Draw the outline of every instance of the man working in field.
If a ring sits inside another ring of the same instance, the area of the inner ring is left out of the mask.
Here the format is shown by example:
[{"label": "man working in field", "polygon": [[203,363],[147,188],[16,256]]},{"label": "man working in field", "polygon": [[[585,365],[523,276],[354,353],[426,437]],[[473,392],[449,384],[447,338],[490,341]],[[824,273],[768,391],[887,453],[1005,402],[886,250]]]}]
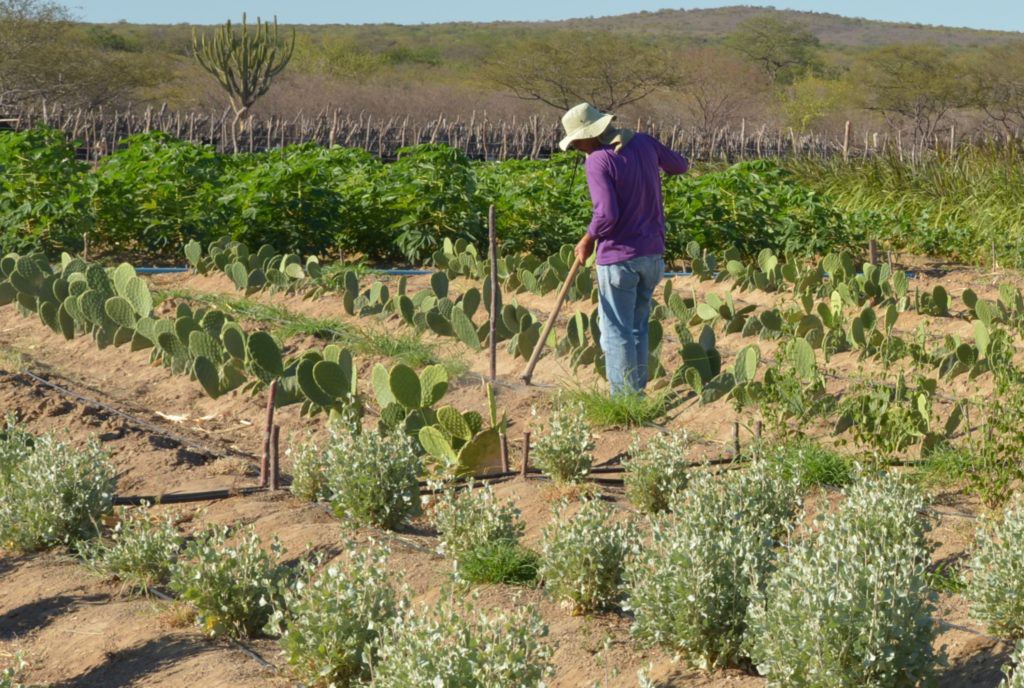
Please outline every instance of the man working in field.
[{"label": "man working in field", "polygon": [[671,175],[684,174],[689,168],[687,160],[648,135],[612,126],[613,115],[602,113],[587,102],[569,109],[561,120],[566,135],[559,144],[563,151],[571,146],[587,155],[585,169],[593,207],[593,216],[586,233],[575,248],[575,255],[582,262],[591,256],[596,241],[601,344],[605,357],[606,372],[612,395],[643,391],[648,379],[648,324],[653,293],[664,272],[665,227],[660,170]]}]

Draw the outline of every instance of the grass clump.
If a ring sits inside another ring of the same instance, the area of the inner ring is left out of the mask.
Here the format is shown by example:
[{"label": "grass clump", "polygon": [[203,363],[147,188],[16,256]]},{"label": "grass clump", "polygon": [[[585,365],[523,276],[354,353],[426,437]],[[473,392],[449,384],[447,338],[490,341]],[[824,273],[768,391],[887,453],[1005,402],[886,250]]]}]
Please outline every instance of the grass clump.
[{"label": "grass clump", "polygon": [[637,392],[629,392],[612,396],[596,388],[579,388],[565,393],[565,398],[582,407],[584,416],[594,427],[623,427],[647,425],[664,416],[668,409],[668,396],[664,394],[647,395]]},{"label": "grass clump", "polygon": [[628,562],[625,578],[628,595],[626,606],[635,612],[634,634],[644,640],[665,646],[683,655],[688,664],[705,669],[743,664],[743,643],[746,631],[748,607],[773,565],[775,541],[790,529],[799,507],[797,483],[770,464],[761,464],[722,476],[703,474],[695,478],[688,489],[672,501],[672,513],[652,518],[652,543]]},{"label": "grass clump", "polygon": [[796,438],[782,443],[762,447],[759,451],[761,460],[776,464],[782,469],[784,475],[791,477],[799,482],[801,488],[805,490],[817,486],[826,486],[841,487],[849,484],[854,479],[854,463],[847,457],[806,438]]},{"label": "grass clump", "polygon": [[984,522],[978,533],[973,556],[969,563],[972,576],[967,589],[967,596],[971,603],[971,614],[985,622],[992,633],[1016,639],[1024,638],[1024,505],[1017,503],[1005,510],[1001,517]]},{"label": "grass clump", "polygon": [[51,434],[34,436],[16,424],[10,417],[0,432],[0,548],[25,552],[74,543],[96,535],[101,516],[110,512],[116,483],[116,471],[94,440],[84,449],[76,449],[60,442]]},{"label": "grass clump", "polygon": [[533,585],[538,577],[540,561],[538,553],[523,546],[514,540],[501,539],[481,544],[465,552],[459,559],[459,577],[471,583],[482,583],[516,585]]},{"label": "grass clump", "polygon": [[636,531],[629,522],[611,523],[612,507],[601,500],[593,499],[584,502],[578,511],[569,518],[564,514],[567,505],[564,501],[556,510],[555,519],[543,529],[542,539],[540,576],[547,590],[555,599],[570,603],[576,612],[587,612],[611,606],[618,600],[622,582],[624,561],[636,545]]},{"label": "grass clump", "polygon": [[938,660],[932,646],[936,631],[931,617],[934,594],[927,587],[928,552],[924,538],[925,523],[920,514],[924,499],[910,483],[890,473],[876,477],[860,476],[846,489],[846,496],[836,512],[822,519],[818,532],[787,550],[748,614],[750,656],[770,686],[833,688],[849,686],[909,686],[927,683]]},{"label": "grass clump", "polygon": [[358,524],[394,529],[421,513],[418,477],[421,472],[421,462],[408,435],[400,431],[387,435],[375,430],[356,432],[350,428],[333,431],[329,444],[324,448],[325,456],[326,485],[331,506],[336,515],[349,519]]},{"label": "grass clump", "polygon": [[275,610],[267,626],[268,631],[280,635],[280,644],[295,675],[307,685],[344,687],[363,684],[376,660],[376,646],[382,631],[398,613],[400,602],[396,587],[396,575],[387,565],[388,549],[375,545],[365,552],[351,547],[344,565],[333,564],[322,570],[317,570],[318,561],[306,561],[301,565],[297,584],[283,593],[280,606]]},{"label": "grass clump", "polygon": [[628,452],[629,458],[622,462],[626,470],[624,481],[627,498],[641,511],[651,513],[666,511],[673,496],[685,489],[688,481],[687,470],[693,467],[685,457],[690,441],[685,433],[656,434],[646,440],[635,438]]},{"label": "grass clump", "polygon": [[[531,451],[531,456],[535,465],[556,482],[561,483],[579,482],[588,474],[593,462],[592,451],[595,445],[591,429],[584,417],[584,410],[581,404],[570,402],[568,403],[556,403],[550,415],[547,428],[535,441]],[[537,411],[533,408],[533,416],[537,417]]]},{"label": "grass clump", "polygon": [[[271,544],[271,553],[264,550],[260,539],[251,526],[235,534],[226,526],[210,528],[200,533],[186,548],[172,570],[169,586],[180,598],[191,603],[197,611],[197,622],[201,629],[210,636],[251,637],[259,634],[266,624],[287,580],[287,568],[279,563],[283,550],[276,540]],[[232,535],[234,544],[227,542]]]},{"label": "grass clump", "polygon": [[147,592],[148,588],[166,583],[169,579],[173,564],[185,541],[175,527],[169,515],[161,521],[151,516],[145,506],[129,515],[126,509],[122,511],[121,517],[108,540],[95,540],[83,543],[80,553],[90,567],[100,573],[117,579],[130,591]]},{"label": "grass clump", "polygon": [[466,602],[444,596],[434,607],[407,607],[395,622],[382,631],[377,664],[372,669],[371,688],[408,688],[412,686],[448,686],[462,688],[521,688],[527,686],[541,686],[552,671],[550,646],[543,641],[548,632],[537,610],[531,607],[511,612],[484,613],[475,610]]}]

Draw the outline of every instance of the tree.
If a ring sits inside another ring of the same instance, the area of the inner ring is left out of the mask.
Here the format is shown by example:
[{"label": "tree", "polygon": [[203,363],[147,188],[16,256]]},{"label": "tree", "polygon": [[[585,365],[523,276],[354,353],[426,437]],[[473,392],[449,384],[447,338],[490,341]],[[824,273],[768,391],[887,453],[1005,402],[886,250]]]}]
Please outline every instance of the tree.
[{"label": "tree", "polygon": [[791,21],[772,15],[763,15],[743,21],[725,40],[728,45],[754,62],[760,65],[772,83],[788,83],[818,66],[819,39],[799,22]]},{"label": "tree", "polygon": [[216,31],[211,41],[207,41],[205,34],[200,38],[193,32],[193,52],[200,65],[208,72],[215,77],[227,93],[235,115],[234,120],[235,126],[261,96],[268,91],[272,81],[288,64],[295,47],[295,32],[293,28],[290,44],[280,40],[276,16],[273,21],[273,31],[269,22],[264,23],[258,17],[255,27],[251,32],[243,14],[241,32],[236,32],[230,20]]},{"label": "tree", "polygon": [[989,48],[974,56],[967,65],[967,80],[971,87],[973,104],[983,110],[991,121],[997,124],[1008,135],[1017,135],[1020,129],[1024,127],[1024,43],[1015,43]]},{"label": "tree", "polygon": [[498,56],[487,65],[489,79],[512,91],[517,97],[539,101],[559,110],[565,110],[584,100],[604,111],[613,111],[647,97],[652,93],[676,83],[676,75],[669,55],[659,48],[638,43],[636,38],[626,39],[607,32],[579,32],[562,31],[540,38],[531,38],[498,51]]},{"label": "tree", "polygon": [[964,70],[948,52],[937,46],[917,45],[913,46],[888,46],[876,49],[862,58],[848,76],[862,94],[862,104],[868,110],[880,113],[892,128],[903,129],[909,127],[918,143],[925,143],[946,120],[951,110],[971,103],[971,91],[963,85]]},{"label": "tree", "polygon": [[699,48],[684,53],[678,70],[682,75],[677,89],[683,98],[687,115],[695,128],[705,134],[709,134],[739,119],[742,113],[752,105],[765,92],[765,78],[745,61],[729,52],[713,48]]},{"label": "tree", "polygon": [[147,55],[130,55],[113,47],[97,43],[95,35],[76,28],[67,9],[60,5],[46,0],[0,0],[0,104],[12,106],[22,102],[41,98],[71,106],[89,107],[108,103],[133,95],[138,88],[152,85],[165,79],[168,69],[155,57]]}]

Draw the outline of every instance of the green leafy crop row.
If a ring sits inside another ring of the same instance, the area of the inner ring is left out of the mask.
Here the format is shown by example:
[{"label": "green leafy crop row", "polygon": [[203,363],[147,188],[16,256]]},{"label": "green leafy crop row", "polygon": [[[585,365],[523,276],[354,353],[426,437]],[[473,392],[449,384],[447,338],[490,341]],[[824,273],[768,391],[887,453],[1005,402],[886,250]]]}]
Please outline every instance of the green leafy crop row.
[{"label": "green leafy crop row", "polygon": [[[86,233],[93,249],[105,252],[139,251],[158,257],[174,256],[192,239],[204,245],[223,238],[294,253],[360,255],[367,258],[425,263],[441,248],[444,239],[465,239],[482,247],[485,239],[483,218],[490,203],[499,211],[499,234],[506,251],[549,255],[580,236],[591,214],[585,176],[571,153],[540,161],[471,162],[462,152],[442,145],[422,145],[401,150],[397,162],[386,164],[362,150],[304,144],[263,152],[230,156],[217,153],[212,147],[181,142],[159,132],[132,137],[93,169],[75,159],[74,146],[52,129],[0,133],[0,248],[6,251],[78,251]],[[679,258],[688,242],[696,240],[713,251],[736,245],[748,256],[764,248],[808,254],[861,243],[865,223],[847,214],[770,161],[754,161],[697,176],[674,177],[665,181],[668,257]]]}]

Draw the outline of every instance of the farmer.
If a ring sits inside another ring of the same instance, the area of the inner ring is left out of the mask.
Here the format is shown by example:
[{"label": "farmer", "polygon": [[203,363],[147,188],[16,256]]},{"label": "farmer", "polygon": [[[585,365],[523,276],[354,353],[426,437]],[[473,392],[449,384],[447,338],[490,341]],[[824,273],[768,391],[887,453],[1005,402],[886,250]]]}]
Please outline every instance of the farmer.
[{"label": "farmer", "polygon": [[575,255],[582,262],[589,258],[597,242],[597,264],[601,341],[611,395],[642,392],[648,380],[648,324],[653,293],[664,272],[665,224],[659,169],[670,175],[684,174],[688,169],[688,161],[650,136],[612,125],[614,115],[602,113],[588,103],[581,103],[566,112],[561,121],[566,134],[559,144],[562,151],[572,147],[586,154],[585,170],[594,213],[586,233],[575,247]]}]

